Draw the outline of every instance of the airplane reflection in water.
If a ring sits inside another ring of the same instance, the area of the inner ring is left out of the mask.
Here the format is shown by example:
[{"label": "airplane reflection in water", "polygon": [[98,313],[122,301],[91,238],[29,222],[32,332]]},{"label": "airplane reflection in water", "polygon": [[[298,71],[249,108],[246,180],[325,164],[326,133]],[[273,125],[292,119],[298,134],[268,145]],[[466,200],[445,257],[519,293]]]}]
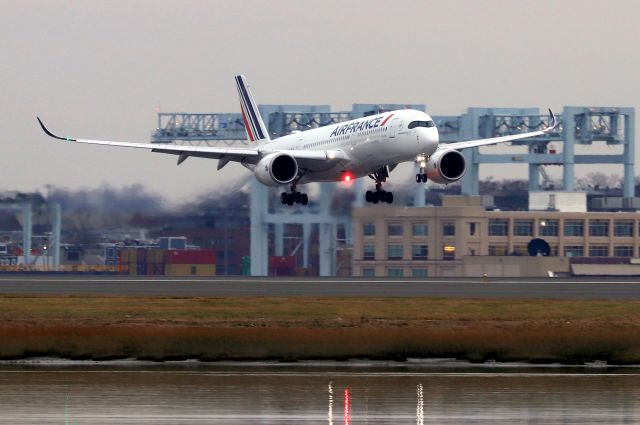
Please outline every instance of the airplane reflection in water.
[{"label": "airplane reflection in water", "polygon": [[[417,400],[416,413],[416,425],[424,425],[424,408],[423,387],[420,382],[416,387]],[[343,415],[344,425],[352,425],[351,418],[351,393],[349,388],[346,388],[343,393],[344,406]],[[334,401],[333,394],[333,384],[331,381],[328,386],[328,425],[334,425],[333,418],[333,405]]]}]

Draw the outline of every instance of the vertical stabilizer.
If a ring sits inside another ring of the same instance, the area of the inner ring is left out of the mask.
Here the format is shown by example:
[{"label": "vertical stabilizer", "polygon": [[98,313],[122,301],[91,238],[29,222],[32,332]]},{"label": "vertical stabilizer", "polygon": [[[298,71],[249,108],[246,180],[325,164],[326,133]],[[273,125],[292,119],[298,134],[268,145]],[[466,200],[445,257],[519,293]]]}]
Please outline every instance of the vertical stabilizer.
[{"label": "vertical stabilizer", "polygon": [[259,143],[265,143],[271,141],[257,106],[249,89],[246,79],[242,74],[235,77],[239,95],[241,108],[245,127],[249,140]]}]

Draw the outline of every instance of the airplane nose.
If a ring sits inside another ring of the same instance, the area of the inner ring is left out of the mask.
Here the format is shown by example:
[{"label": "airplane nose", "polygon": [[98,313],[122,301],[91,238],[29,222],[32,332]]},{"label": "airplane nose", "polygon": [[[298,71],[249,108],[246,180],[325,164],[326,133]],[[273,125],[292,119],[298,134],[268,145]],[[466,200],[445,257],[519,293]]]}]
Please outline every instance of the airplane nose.
[{"label": "airplane nose", "polygon": [[418,134],[418,142],[422,147],[425,153],[430,154],[434,152],[437,149],[439,141],[439,135],[437,129],[434,127],[430,128],[421,128]]}]

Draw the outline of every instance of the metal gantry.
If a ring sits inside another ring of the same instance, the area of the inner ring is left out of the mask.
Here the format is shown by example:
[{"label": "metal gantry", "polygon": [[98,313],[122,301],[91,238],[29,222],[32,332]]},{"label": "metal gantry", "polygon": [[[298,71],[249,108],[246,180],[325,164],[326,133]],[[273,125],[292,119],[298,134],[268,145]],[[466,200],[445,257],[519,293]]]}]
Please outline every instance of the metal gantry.
[{"label": "metal gantry", "polygon": [[[526,154],[503,153],[499,154],[481,153],[478,148],[463,150],[468,166],[467,173],[462,182],[462,193],[479,195],[479,165],[492,163],[507,164],[516,163],[529,165],[529,190],[540,190],[540,176],[546,175],[542,167],[546,165],[563,165],[564,190],[574,190],[574,165],[579,164],[622,164],[624,168],[624,189],[625,205],[631,205],[634,192],[635,117],[633,108],[581,107],[565,107],[558,117],[560,124],[557,130],[544,136],[512,144],[529,146]],[[351,216],[333,214],[330,208],[333,184],[320,184],[320,200],[318,205],[299,208],[284,208],[273,200],[278,197],[270,194],[270,190],[253,179],[251,187],[251,275],[262,276],[268,274],[269,236],[274,235],[274,255],[284,255],[285,224],[300,224],[303,229],[303,267],[309,266],[309,240],[313,225],[318,227],[319,238],[320,276],[332,276],[335,272],[336,226],[345,226],[346,240],[351,238]],[[515,134],[543,128],[549,125],[549,115],[540,113],[538,108],[470,108],[461,116],[433,116],[443,143]],[[152,143],[166,143],[247,144],[241,115],[220,113],[213,114],[163,113],[158,115],[158,127],[152,136]],[[391,110],[407,108],[425,110],[425,105],[387,104],[354,104],[350,112],[332,112],[328,105],[263,105],[259,107],[272,138],[276,138],[296,130],[305,130]],[[575,155],[575,145],[589,145],[597,141],[603,141],[610,145],[624,145],[624,153],[617,155]],[[424,205],[425,185],[416,185],[414,206]],[[362,178],[355,182],[356,205],[363,205]],[[550,149],[550,142],[561,144],[562,150]]]},{"label": "metal gantry", "polygon": [[[557,117],[560,124],[557,130],[544,136],[511,143],[515,146],[520,145],[528,146],[527,154],[509,153],[495,154],[481,153],[479,148],[463,150],[468,164],[468,170],[462,181],[462,193],[472,195],[479,195],[479,165],[484,164],[529,164],[529,190],[540,190],[540,176],[546,175],[542,168],[546,165],[563,165],[563,190],[574,191],[575,175],[575,164],[622,164],[624,169],[623,194],[624,198],[623,205],[627,208],[631,207],[634,194],[635,162],[635,108],[615,107],[564,107],[563,112]],[[514,134],[540,129],[549,125],[549,115],[540,113],[537,108],[514,109],[510,108],[470,108],[461,117],[433,117],[440,131],[441,141],[445,142],[493,137]],[[608,145],[623,145],[623,154],[606,154],[592,153],[579,155],[574,152],[577,145],[591,145],[595,142],[604,142]],[[550,149],[550,142],[558,145],[562,149]]]},{"label": "metal gantry", "polygon": [[176,141],[197,142],[220,142],[229,144],[238,143],[247,139],[241,113],[159,113],[157,128],[152,132],[151,139],[152,143],[172,143]]},{"label": "metal gantry", "polygon": [[[22,223],[23,243],[22,241],[23,257],[22,264],[29,266],[32,262],[31,253],[32,249],[33,229],[33,216],[32,205],[29,201],[25,203],[0,203],[0,210],[15,210],[22,211]],[[51,222],[52,230],[48,245],[47,252],[51,252],[53,256],[53,270],[58,270],[60,265],[61,229],[61,207],[59,203],[50,203],[48,206],[51,216]]]}]

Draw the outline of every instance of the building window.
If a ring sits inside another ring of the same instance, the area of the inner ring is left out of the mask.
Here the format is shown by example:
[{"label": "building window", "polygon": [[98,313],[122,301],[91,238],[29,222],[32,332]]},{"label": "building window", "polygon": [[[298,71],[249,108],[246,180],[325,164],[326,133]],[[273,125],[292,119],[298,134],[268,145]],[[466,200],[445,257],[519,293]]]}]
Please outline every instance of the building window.
[{"label": "building window", "polygon": [[527,245],[514,245],[512,255],[519,256],[524,256],[528,255],[528,250]]},{"label": "building window", "polygon": [[478,225],[478,223],[472,222],[469,223],[469,235],[471,236],[475,236],[477,231]]},{"label": "building window", "polygon": [[505,256],[507,252],[507,246],[505,245],[489,245],[488,248],[488,255],[491,256]]},{"label": "building window", "polygon": [[608,236],[609,232],[608,233],[609,221],[607,220],[589,220],[589,236]]},{"label": "building window", "polygon": [[564,247],[564,256],[569,257],[580,257],[584,256],[584,251],[583,246],[577,245],[568,245]]},{"label": "building window", "polygon": [[451,222],[447,223],[444,223],[443,226],[443,236],[455,236],[455,224]]},{"label": "building window", "polygon": [[362,271],[362,276],[365,277],[375,277],[375,269],[373,268],[363,268]]},{"label": "building window", "polygon": [[375,245],[371,244],[364,244],[363,247],[363,260],[374,260],[375,258]]},{"label": "building window", "polygon": [[428,227],[426,223],[414,223],[413,222],[412,227],[413,236],[427,236],[428,234]]},{"label": "building window", "polygon": [[401,260],[403,257],[403,245],[401,244],[389,244],[388,247],[388,259],[391,260]]},{"label": "building window", "polygon": [[509,226],[508,219],[489,219],[489,236],[504,236],[508,235],[508,230]]},{"label": "building window", "polygon": [[614,220],[614,236],[627,237],[633,236],[634,220]]},{"label": "building window", "polygon": [[451,245],[444,245],[443,248],[443,254],[442,259],[448,261],[455,260],[455,254],[456,250],[455,246]]},{"label": "building window", "polygon": [[559,221],[556,219],[540,219],[538,225],[539,223],[539,236],[558,236],[559,232],[558,233],[559,227]]},{"label": "building window", "polygon": [[514,220],[514,236],[533,236],[533,220],[525,220],[519,219],[521,220]]},{"label": "building window", "polygon": [[375,234],[375,224],[373,223],[364,223],[363,226],[363,236],[374,236]]},{"label": "building window", "polygon": [[564,225],[564,236],[584,236],[584,220],[565,220]]},{"label": "building window", "polygon": [[633,247],[631,246],[615,246],[614,249],[614,256],[617,257],[633,257]]},{"label": "building window", "polygon": [[403,227],[402,223],[389,223],[388,226],[388,236],[402,236],[403,234]]},{"label": "building window", "polygon": [[388,277],[403,277],[404,275],[404,270],[401,268],[389,268],[387,272]]},{"label": "building window", "polygon": [[608,245],[591,245],[589,248],[589,256],[592,257],[605,257],[609,256],[609,249]]},{"label": "building window", "polygon": [[427,260],[428,258],[428,245],[419,244],[417,245],[413,245],[412,250],[412,259],[415,260]]},{"label": "building window", "polygon": [[420,278],[429,276],[428,275],[428,270],[425,268],[416,268],[412,269],[412,277],[416,277],[416,278],[420,277]]}]

